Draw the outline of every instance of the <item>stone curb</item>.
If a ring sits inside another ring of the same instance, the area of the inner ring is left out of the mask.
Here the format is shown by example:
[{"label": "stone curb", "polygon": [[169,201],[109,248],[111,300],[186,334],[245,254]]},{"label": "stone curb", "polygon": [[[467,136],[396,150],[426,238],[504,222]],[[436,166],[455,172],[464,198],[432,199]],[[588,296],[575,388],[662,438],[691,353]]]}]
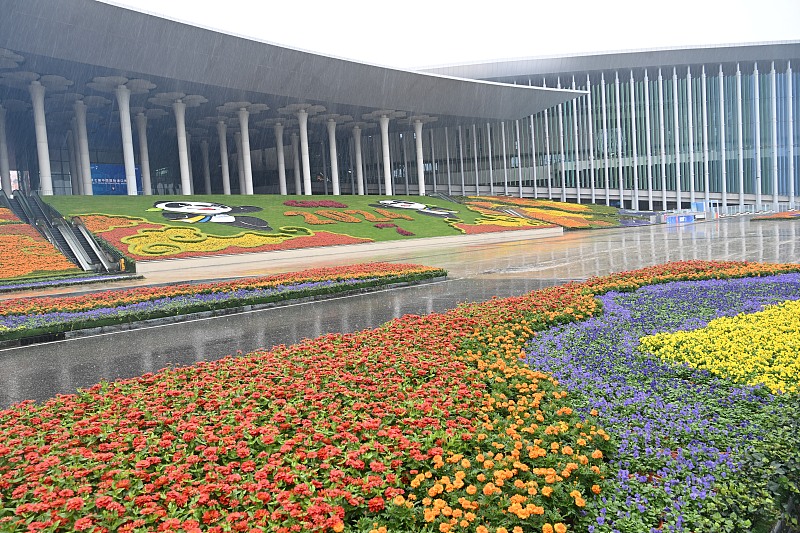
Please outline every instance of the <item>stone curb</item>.
[{"label": "stone curb", "polygon": [[150,327],[180,323],[200,319],[224,316],[271,308],[331,299],[337,297],[350,296],[383,290],[400,288],[438,282],[447,280],[446,275],[428,279],[394,283],[369,287],[365,287],[343,291],[265,303],[234,307],[156,318],[111,325],[76,330],[10,340],[0,342],[0,349],[17,347],[90,336],[128,331]]}]

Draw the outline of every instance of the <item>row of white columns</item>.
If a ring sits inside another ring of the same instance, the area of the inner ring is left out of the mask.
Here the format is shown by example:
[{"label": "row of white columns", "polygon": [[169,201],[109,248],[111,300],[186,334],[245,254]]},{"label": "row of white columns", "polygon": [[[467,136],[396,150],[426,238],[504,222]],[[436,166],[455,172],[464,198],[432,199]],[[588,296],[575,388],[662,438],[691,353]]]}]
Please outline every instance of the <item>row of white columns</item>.
[{"label": "row of white columns", "polygon": [[[91,168],[86,120],[87,105],[79,99],[73,106],[75,117],[68,140],[73,180],[73,194],[92,195]],[[41,195],[53,195],[53,189],[44,105],[45,87],[38,81],[33,81],[29,88],[33,105]],[[130,90],[123,85],[116,87],[115,93],[119,109],[123,157],[128,195],[137,195],[137,189],[130,109]],[[295,156],[295,194],[301,194],[300,171],[302,167],[302,194],[311,195],[311,181],[308,136],[308,111],[301,109],[295,113],[300,127],[298,157],[296,133],[292,135],[292,145]],[[190,145],[185,122],[186,104],[179,99],[172,104],[175,120],[182,195],[193,194]],[[238,111],[239,131],[235,133],[239,172],[239,190],[244,194],[253,195],[253,183],[249,133],[249,112],[244,107]],[[135,118],[138,136],[143,193],[147,195],[152,194],[147,137],[147,117],[139,112]],[[388,131],[390,117],[383,115],[378,118],[381,131],[383,168],[385,194],[393,195],[391,162]],[[334,196],[341,194],[338,172],[338,161],[336,139],[336,121],[331,119],[327,122],[333,191]],[[10,173],[5,132],[5,110],[2,109],[0,129],[0,186],[10,192]],[[221,148],[223,194],[231,194],[226,137],[227,129],[224,120],[216,124]],[[422,121],[413,121],[416,140],[416,153],[419,194],[425,195],[425,184],[422,142]],[[279,194],[287,194],[283,145],[283,124],[277,123],[274,129],[278,151]],[[365,194],[361,147],[361,129],[357,126],[352,129],[354,140],[358,194]],[[211,184],[207,142],[201,142],[203,160],[204,188],[208,195],[211,191]]]}]

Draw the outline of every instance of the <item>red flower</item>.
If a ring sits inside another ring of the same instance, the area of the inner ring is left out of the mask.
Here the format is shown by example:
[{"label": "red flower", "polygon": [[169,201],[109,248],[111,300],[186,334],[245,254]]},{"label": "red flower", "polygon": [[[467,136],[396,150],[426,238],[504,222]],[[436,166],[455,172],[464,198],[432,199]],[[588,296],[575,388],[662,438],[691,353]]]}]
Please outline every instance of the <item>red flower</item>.
[{"label": "red flower", "polygon": [[91,527],[93,523],[92,518],[84,517],[77,520],[74,524],[74,529],[77,531],[83,531]]},{"label": "red flower", "polygon": [[385,500],[381,497],[377,496],[367,501],[369,511],[374,512],[379,512],[385,508]]},{"label": "red flower", "polygon": [[85,504],[83,498],[79,497],[74,497],[67,500],[67,501],[65,506],[67,510],[79,510],[83,508]]}]

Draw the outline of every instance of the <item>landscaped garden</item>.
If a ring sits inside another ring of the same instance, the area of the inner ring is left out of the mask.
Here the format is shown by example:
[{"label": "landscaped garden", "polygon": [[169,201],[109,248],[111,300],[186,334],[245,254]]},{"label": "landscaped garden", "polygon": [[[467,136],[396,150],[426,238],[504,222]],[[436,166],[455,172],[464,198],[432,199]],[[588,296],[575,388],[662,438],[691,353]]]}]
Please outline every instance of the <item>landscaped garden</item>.
[{"label": "landscaped garden", "polygon": [[311,269],[302,272],[207,283],[193,283],[104,291],[75,296],[63,296],[36,298],[17,298],[0,301],[0,340],[8,340],[180,315],[263,304],[309,297],[334,294],[397,283],[414,282],[447,275],[443,270],[424,266],[387,263],[369,263],[339,267]]},{"label": "landscaped garden", "polygon": [[217,196],[171,197],[132,197],[128,198],[55,196],[44,199],[66,216],[78,216],[90,230],[129,257],[139,260],[276,250],[430,237],[542,228],[555,226],[550,222],[515,216],[498,210],[484,209],[437,199],[402,197],[353,196],[319,199],[297,196],[258,195],[245,197]]},{"label": "landscaped garden", "polygon": [[[781,339],[756,350],[721,320],[728,316],[752,334],[770,329],[787,338],[796,338],[795,307],[781,302],[800,300],[800,266],[693,261],[669,264],[536,291],[525,296],[464,305],[448,313],[402,317],[376,329],[343,335],[328,335],[296,344],[97,386],[74,395],[61,395],[40,406],[26,401],[0,413],[0,531],[300,531],[525,533],[684,531],[769,531],[800,492],[798,378],[792,369],[782,371]],[[728,358],[739,361],[739,373],[721,358],[687,358],[697,369],[682,363],[691,349],[719,339]],[[707,337],[689,340],[685,329]]]}]

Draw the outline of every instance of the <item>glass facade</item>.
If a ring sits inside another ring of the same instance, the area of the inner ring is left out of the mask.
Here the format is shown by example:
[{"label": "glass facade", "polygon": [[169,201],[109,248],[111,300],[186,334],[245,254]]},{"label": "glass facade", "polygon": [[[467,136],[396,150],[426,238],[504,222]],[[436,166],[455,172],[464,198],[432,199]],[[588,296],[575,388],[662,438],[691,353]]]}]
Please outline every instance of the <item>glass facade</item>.
[{"label": "glass facade", "polygon": [[452,172],[441,172],[436,184],[437,191],[458,194],[506,194],[580,202],[594,202],[641,210],[690,208],[695,201],[706,205],[771,209],[794,207],[800,186],[800,125],[797,121],[800,78],[786,61],[779,63],[713,64],[580,73],[514,82],[536,86],[574,88],[586,91],[586,95],[519,121],[436,130],[432,136],[437,165]]}]

